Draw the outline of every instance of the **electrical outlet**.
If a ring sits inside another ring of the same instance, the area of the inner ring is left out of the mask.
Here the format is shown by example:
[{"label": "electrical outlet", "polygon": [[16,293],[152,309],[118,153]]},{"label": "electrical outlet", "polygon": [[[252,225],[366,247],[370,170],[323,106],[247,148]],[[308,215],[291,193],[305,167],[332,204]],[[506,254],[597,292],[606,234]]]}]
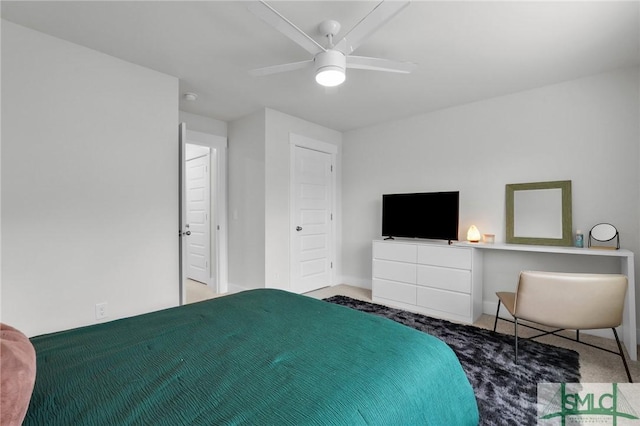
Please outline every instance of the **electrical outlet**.
[{"label": "electrical outlet", "polygon": [[95,313],[96,319],[102,319],[107,317],[107,302],[102,302],[104,303],[97,303],[95,306]]}]

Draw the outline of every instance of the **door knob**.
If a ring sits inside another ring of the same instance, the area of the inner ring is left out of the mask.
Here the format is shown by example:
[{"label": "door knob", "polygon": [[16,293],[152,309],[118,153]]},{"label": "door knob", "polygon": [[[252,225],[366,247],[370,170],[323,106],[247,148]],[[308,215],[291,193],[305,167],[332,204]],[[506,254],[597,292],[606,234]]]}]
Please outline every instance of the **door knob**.
[{"label": "door knob", "polygon": [[296,227],[296,231],[301,231],[302,229],[302,227],[298,226]]},{"label": "door knob", "polygon": [[191,235],[191,231],[186,231],[184,234],[188,236]]}]

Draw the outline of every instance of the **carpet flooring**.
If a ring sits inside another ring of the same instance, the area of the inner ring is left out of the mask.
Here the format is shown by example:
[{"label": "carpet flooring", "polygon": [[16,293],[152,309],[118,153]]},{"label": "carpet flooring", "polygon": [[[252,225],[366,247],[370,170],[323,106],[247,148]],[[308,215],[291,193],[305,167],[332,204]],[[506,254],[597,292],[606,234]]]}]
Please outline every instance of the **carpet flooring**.
[{"label": "carpet flooring", "polygon": [[480,414],[480,425],[537,425],[537,383],[572,383],[580,381],[579,364],[579,355],[575,351],[531,341],[519,341],[518,364],[514,364],[514,348],[513,337],[487,330],[433,318],[418,314],[358,300],[343,296],[334,296],[323,300],[387,318],[432,335],[444,341],[454,350],[475,392]]}]

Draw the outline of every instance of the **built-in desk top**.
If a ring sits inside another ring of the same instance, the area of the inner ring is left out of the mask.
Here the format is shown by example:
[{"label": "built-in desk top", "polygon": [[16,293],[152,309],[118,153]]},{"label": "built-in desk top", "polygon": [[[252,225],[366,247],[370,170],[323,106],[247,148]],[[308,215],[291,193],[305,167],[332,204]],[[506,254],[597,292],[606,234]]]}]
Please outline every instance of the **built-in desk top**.
[{"label": "built-in desk top", "polygon": [[515,251],[534,252],[551,253],[600,256],[625,257],[633,257],[634,253],[632,251],[625,249],[582,248],[561,246],[532,245],[497,243],[480,243],[459,242],[452,244],[457,246],[472,247],[479,249]]}]

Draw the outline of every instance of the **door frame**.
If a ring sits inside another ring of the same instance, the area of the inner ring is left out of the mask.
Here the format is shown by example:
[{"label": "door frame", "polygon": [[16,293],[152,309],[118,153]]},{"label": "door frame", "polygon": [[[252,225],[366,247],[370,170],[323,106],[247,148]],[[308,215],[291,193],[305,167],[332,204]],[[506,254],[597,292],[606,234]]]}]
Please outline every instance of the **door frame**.
[{"label": "door frame", "polygon": [[[215,173],[215,188],[211,186],[212,196],[216,201],[210,212],[211,216],[216,218],[216,222],[210,221],[211,228],[217,227],[215,234],[216,238],[211,243],[211,247],[215,249],[215,259],[210,259],[212,267],[215,263],[216,279],[216,284],[213,289],[216,293],[228,293],[228,229],[227,206],[228,202],[227,177],[228,143],[226,137],[189,130],[185,126],[184,135],[181,142],[181,152],[184,152],[184,147],[187,143],[195,145],[205,146],[216,151],[216,165],[212,164],[210,173]],[[180,195],[182,200],[185,192],[184,169],[184,153],[181,158],[181,174]],[[181,282],[181,305],[186,301],[186,288]],[[186,270],[182,270],[181,277],[185,274]],[[185,224],[181,222],[182,230]],[[181,259],[181,266],[185,259]],[[213,158],[213,152],[209,153]],[[186,215],[182,220],[186,220]]]},{"label": "door frame", "polygon": [[295,229],[296,225],[295,204],[295,188],[296,182],[295,178],[296,150],[298,148],[309,149],[331,155],[331,162],[333,169],[331,176],[331,211],[332,217],[330,231],[329,259],[332,265],[330,272],[330,279],[329,286],[334,286],[336,281],[337,272],[337,263],[336,259],[338,238],[337,240],[337,224],[338,220],[337,209],[337,160],[339,149],[337,145],[321,141],[297,134],[293,133],[289,133],[290,149],[290,208],[289,245],[290,249],[289,258],[289,288],[294,291],[295,264],[294,263],[295,258],[293,250],[295,246],[294,240],[296,236]]},{"label": "door frame", "polygon": [[186,303],[186,240],[184,233],[186,230],[186,193],[185,188],[186,176],[185,157],[186,135],[186,122],[179,123],[178,134],[178,228],[178,268],[179,306]]}]

